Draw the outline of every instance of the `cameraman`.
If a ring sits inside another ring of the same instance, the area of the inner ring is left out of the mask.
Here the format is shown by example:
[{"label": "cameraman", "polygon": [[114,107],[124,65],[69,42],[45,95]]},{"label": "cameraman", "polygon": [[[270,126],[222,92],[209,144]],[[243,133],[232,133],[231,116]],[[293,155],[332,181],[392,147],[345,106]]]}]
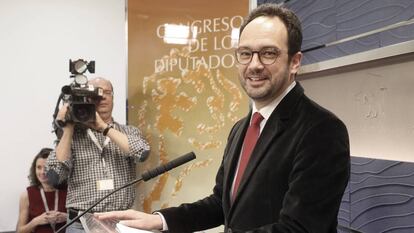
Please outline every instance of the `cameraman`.
[{"label": "cameraman", "polygon": [[[48,176],[51,181],[56,184],[60,183],[67,179],[68,189],[66,204],[69,221],[110,192],[136,178],[136,162],[143,162],[149,154],[149,145],[144,139],[141,133],[136,127],[119,124],[112,119],[113,101],[113,87],[110,81],[103,78],[94,78],[87,83],[103,89],[103,97],[92,100],[96,107],[96,122],[80,125],[65,121],[69,105],[65,103],[58,113],[56,120],[63,122],[63,134],[55,149],[47,159]],[[92,212],[102,212],[116,210],[123,210],[131,208],[135,199],[135,187],[131,186],[110,196],[92,209]],[[73,233],[84,232],[81,223],[77,221],[66,229],[66,233]]]}]

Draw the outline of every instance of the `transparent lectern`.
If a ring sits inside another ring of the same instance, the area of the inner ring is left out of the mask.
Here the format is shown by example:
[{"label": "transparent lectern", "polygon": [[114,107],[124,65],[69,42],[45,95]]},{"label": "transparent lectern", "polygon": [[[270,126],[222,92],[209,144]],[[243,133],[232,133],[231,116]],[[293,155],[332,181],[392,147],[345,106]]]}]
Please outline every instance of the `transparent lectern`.
[{"label": "transparent lectern", "polygon": [[154,233],[151,231],[142,230],[138,229],[129,227],[119,223],[118,221],[114,220],[100,220],[96,218],[93,214],[87,213],[80,218],[83,228],[84,228],[86,233]]}]

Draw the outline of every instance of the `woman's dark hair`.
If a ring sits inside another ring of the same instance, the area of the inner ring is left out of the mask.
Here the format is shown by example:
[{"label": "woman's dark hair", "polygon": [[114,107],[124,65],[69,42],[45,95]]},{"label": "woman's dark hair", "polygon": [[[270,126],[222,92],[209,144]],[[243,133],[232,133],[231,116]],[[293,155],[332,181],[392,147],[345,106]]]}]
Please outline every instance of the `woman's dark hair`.
[{"label": "woman's dark hair", "polygon": [[36,186],[40,185],[40,181],[38,179],[36,175],[36,163],[39,158],[41,158],[46,159],[49,155],[52,150],[51,148],[42,148],[38,154],[35,157],[32,162],[30,169],[29,176],[28,176],[30,184],[32,185],[36,185]]},{"label": "woman's dark hair", "polygon": [[288,36],[288,54],[290,58],[295,54],[301,50],[302,40],[302,33],[301,24],[299,19],[294,12],[278,4],[267,3],[259,6],[252,11],[245,19],[240,29],[240,35],[241,35],[245,27],[252,21],[257,18],[262,16],[271,17],[278,17],[284,24],[287,30]]}]

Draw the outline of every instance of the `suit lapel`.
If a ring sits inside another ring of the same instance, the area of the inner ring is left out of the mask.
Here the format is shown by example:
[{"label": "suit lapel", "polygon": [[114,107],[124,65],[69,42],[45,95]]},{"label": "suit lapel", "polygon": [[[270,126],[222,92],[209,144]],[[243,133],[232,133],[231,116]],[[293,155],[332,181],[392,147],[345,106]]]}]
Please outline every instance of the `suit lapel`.
[{"label": "suit lapel", "polygon": [[277,115],[273,114],[266,123],[265,127],[262,132],[253,151],[241,181],[238,189],[238,193],[235,198],[233,205],[237,205],[238,200],[240,196],[247,187],[252,175],[262,160],[264,156],[269,154],[266,154],[267,149],[274,140],[283,132],[285,128],[283,123]]},{"label": "suit lapel", "polygon": [[229,209],[231,204],[230,201],[230,193],[235,171],[237,166],[238,159],[241,151],[241,149],[245,134],[246,133],[250,118],[249,117],[251,114],[251,110],[245,119],[242,120],[237,128],[235,128],[234,137],[227,143],[231,143],[231,144],[227,153],[228,158],[228,162],[226,163],[224,171],[225,171],[223,184],[224,190],[223,195],[225,202],[224,201],[225,213]]},{"label": "suit lapel", "polygon": [[[229,215],[231,215],[237,205],[237,203],[246,188],[248,188],[248,184],[260,163],[265,156],[271,156],[266,152],[271,144],[273,142],[281,135],[288,125],[288,121],[292,112],[295,108],[303,94],[303,89],[298,82],[293,90],[288,94],[275,109],[267,121],[265,126],[261,134],[253,151],[238,189],[238,193],[235,198],[234,203],[230,207]],[[237,139],[238,149],[235,154],[232,155],[232,169],[229,169],[228,172],[235,172],[235,169],[240,152],[240,148],[249,122],[249,118],[247,118],[247,122],[244,123],[239,136]],[[232,177],[227,182],[226,190],[228,190],[226,195],[229,196],[229,194],[233,178],[232,173],[225,175],[225,177]]]}]

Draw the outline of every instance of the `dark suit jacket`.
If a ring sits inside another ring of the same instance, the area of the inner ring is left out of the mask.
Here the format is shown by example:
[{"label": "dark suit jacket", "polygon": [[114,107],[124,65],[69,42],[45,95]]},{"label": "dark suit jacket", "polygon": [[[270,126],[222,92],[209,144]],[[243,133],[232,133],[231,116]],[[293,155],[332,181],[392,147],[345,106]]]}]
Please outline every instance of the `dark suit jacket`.
[{"label": "dark suit jacket", "polygon": [[216,176],[216,184],[211,195],[194,203],[181,205],[177,207],[160,210],[166,220],[170,232],[182,233],[203,230],[224,224],[226,232],[230,232],[331,233],[336,232],[338,212],[342,196],[348,181],[350,170],[350,157],[348,133],[344,124],[334,115],[315,103],[304,95],[303,89],[298,82],[293,90],[289,92],[273,112],[267,122],[254,149],[239,188],[239,192],[233,204],[230,203],[230,191],[244,136],[249,123],[249,115],[235,124],[230,133],[221,165]]}]

